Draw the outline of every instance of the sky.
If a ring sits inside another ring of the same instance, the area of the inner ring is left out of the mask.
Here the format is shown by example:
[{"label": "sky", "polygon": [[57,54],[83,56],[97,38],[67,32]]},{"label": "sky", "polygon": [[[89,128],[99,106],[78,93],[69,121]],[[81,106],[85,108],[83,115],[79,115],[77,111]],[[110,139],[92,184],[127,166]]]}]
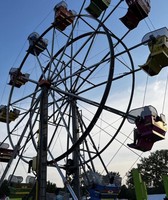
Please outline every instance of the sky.
[{"label": "sky", "polygon": [[[25,55],[28,48],[28,43],[27,38],[29,34],[35,31],[42,33],[49,27],[54,17],[53,8],[60,1],[48,0],[31,0],[27,1],[17,0],[1,0],[0,5],[0,22],[1,26],[0,39],[1,48],[0,59],[0,104],[6,104],[9,98],[10,87],[7,83],[9,82],[9,77],[8,73],[11,67],[18,67]],[[136,73],[136,80],[134,96],[131,108],[141,107],[145,105],[152,105],[157,108],[158,113],[164,112],[168,120],[168,109],[167,111],[168,101],[166,83],[168,72],[165,67],[158,76],[153,77],[149,77],[142,71]],[[109,171],[119,171],[125,181],[125,175],[132,167],[136,167],[136,164],[141,157],[148,156],[150,152],[142,153],[137,151],[133,152],[126,147],[133,136],[131,133],[134,127],[126,121],[126,122],[117,138],[103,154],[105,162],[107,165]],[[144,35],[149,32],[159,28],[168,26],[167,0],[151,0],[151,10],[149,17],[142,21],[137,28],[129,33],[123,41],[128,48],[140,43]],[[123,110],[126,108],[130,95],[131,82],[129,78],[124,78],[117,84],[112,84],[112,88],[107,101],[107,105]],[[123,1],[109,20],[105,24],[117,37],[121,38],[128,29],[119,21],[120,17],[124,16],[127,10],[127,7],[124,1]],[[131,51],[135,67],[136,68],[145,63],[149,53],[148,46],[143,46]],[[119,122],[115,122],[114,116],[104,111],[101,116],[102,120],[98,121],[99,125],[103,129],[107,131],[108,133],[113,132],[112,127],[116,128],[119,126]],[[67,0],[70,9],[74,9],[78,13],[83,0]],[[166,139],[155,144],[151,152],[163,149],[167,149],[167,136]],[[53,172],[53,168],[47,177],[53,182],[60,184],[60,177],[58,183],[57,183],[56,178],[52,176]],[[1,133],[4,137],[6,134],[6,126],[0,122]],[[112,0],[110,7],[112,10],[118,1],[116,0]],[[103,134],[101,134],[101,139],[100,147],[105,141]],[[83,27],[79,25],[79,30],[78,34],[82,34]],[[0,176],[5,166],[4,164],[0,166]],[[103,41],[99,41],[102,46],[100,47],[105,49],[109,47],[103,47]],[[36,65],[31,63],[33,59],[27,62],[35,66]],[[86,1],[86,6],[89,6],[89,1]],[[96,131],[102,132],[98,128],[93,131]],[[83,14],[87,14],[85,10],[83,10]],[[115,71],[118,73],[122,73],[122,71]],[[25,172],[26,167],[22,166]],[[125,137],[130,134],[130,138]],[[116,62],[116,66],[120,63]],[[98,96],[101,94],[93,94]],[[108,141],[108,137],[105,139]],[[91,23],[95,22],[89,21]]]}]

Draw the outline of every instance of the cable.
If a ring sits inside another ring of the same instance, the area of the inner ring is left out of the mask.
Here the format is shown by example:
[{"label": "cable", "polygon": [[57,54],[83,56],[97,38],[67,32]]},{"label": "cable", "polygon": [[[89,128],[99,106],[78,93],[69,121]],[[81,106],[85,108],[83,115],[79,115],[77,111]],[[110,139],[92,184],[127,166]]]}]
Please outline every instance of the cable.
[{"label": "cable", "polygon": [[166,98],[168,85],[168,73],[167,75],[166,84],[165,89],[163,102],[162,113],[163,113],[165,106]]},{"label": "cable", "polygon": [[145,82],[145,88],[143,100],[142,106],[146,105],[145,104],[145,100],[147,91],[147,88],[149,77],[147,74],[146,84]]}]

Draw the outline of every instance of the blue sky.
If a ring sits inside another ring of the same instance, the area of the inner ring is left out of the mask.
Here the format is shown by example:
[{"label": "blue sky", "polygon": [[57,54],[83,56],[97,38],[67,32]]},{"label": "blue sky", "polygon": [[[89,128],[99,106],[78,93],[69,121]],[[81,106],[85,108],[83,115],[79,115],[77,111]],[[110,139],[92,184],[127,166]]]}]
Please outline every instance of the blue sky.
[{"label": "blue sky", "polygon": [[[53,8],[58,1],[48,0],[40,0],[32,1],[34,0],[27,1],[17,0],[15,1],[7,0],[0,2],[0,13],[1,35],[0,39],[1,47],[0,62],[2,71],[0,77],[0,84],[4,85],[5,79],[5,74],[8,74],[8,71],[15,61],[23,46],[26,41],[28,35],[37,28],[38,25],[49,15],[48,20],[52,18],[53,13]],[[156,0],[151,0],[151,12],[149,16],[149,21],[147,18],[146,21],[151,28],[150,20],[156,29],[166,25],[167,21],[167,1],[165,0],[160,1]],[[67,0],[67,3],[70,3],[74,9],[74,10],[78,10],[80,5],[82,1]],[[123,2],[117,12],[118,12],[120,16],[126,12],[126,7]],[[149,31],[148,27],[145,24],[145,22],[141,22],[142,27],[142,37],[144,33]],[[138,33],[141,38],[141,30],[138,28]],[[47,23],[43,26],[44,30],[47,27]],[[112,6],[117,1],[112,1],[111,4]],[[136,37],[137,33],[133,36]],[[87,5],[90,3],[87,1]],[[41,32],[43,31],[41,28]]]},{"label": "blue sky", "polygon": [[[0,104],[7,102],[10,88],[7,84],[9,80],[8,73],[11,67],[17,67],[22,60],[28,47],[27,37],[31,32],[36,31],[42,33],[45,29],[49,27],[54,15],[53,8],[59,1],[49,0],[31,0],[27,1],[19,0],[11,1],[13,0],[1,0],[0,5],[0,22],[1,26],[0,39],[1,48],[0,59],[0,99]],[[124,41],[127,46],[130,47],[140,42],[142,38],[146,33],[165,26],[168,27],[168,16],[167,7],[168,3],[167,0],[151,0],[151,11],[148,18],[141,22],[138,27],[127,36]],[[166,70],[157,77],[149,78],[149,86],[147,89],[148,94],[145,97],[145,104],[153,104],[157,107],[163,102],[163,98],[159,98],[156,94],[165,82],[167,71]],[[107,24],[115,33],[119,38],[128,30],[121,23],[118,18],[123,16],[127,10],[127,5],[123,2],[114,14],[114,17],[109,20]],[[144,89],[146,81],[146,74],[142,72],[138,72],[136,75],[136,91],[133,106],[135,107],[142,104],[144,95]],[[144,51],[138,49],[132,52],[136,68],[145,62],[148,55],[148,51],[147,47],[143,47]],[[115,86],[114,91],[118,90],[119,92],[114,94],[109,100],[109,101],[115,97],[114,104],[118,105],[118,99],[120,99],[122,105],[126,99],[121,98],[125,95],[127,90],[123,90],[124,85],[128,87],[129,82],[123,80],[123,88],[121,85]],[[84,0],[68,0],[66,1],[69,5],[69,8],[76,10],[78,12],[81,4]],[[136,159],[136,155],[129,154],[129,157],[133,164]],[[112,0],[110,7],[112,9],[118,0]],[[114,163],[120,163],[118,158],[127,153],[125,152],[120,154]],[[128,170],[131,165],[128,161],[124,161],[124,165],[128,165]],[[162,148],[163,142],[160,146],[156,145],[156,149]],[[2,126],[5,133],[4,125],[0,124],[0,129]],[[127,132],[127,125],[123,130],[123,131]],[[116,164],[115,169],[119,168],[119,164]],[[121,96],[121,91],[125,94]],[[152,92],[154,88],[155,94]],[[158,111],[162,111],[160,107]],[[119,136],[119,140],[123,140]],[[166,110],[167,117],[168,119],[168,114]],[[164,145],[167,145],[165,140]],[[85,4],[88,5],[89,1]]]}]

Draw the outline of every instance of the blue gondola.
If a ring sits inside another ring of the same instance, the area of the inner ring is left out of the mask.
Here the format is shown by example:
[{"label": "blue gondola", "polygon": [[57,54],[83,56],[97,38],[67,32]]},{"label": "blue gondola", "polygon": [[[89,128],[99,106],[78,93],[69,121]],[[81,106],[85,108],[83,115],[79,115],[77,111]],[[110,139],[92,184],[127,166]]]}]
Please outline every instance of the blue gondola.
[{"label": "blue gondola", "polygon": [[113,200],[117,199],[118,196],[121,188],[119,186],[111,185],[94,185],[89,191],[91,200],[98,200],[111,199],[115,199]]},{"label": "blue gondola", "polygon": [[84,178],[84,182],[86,185],[88,189],[89,195],[91,200],[98,200],[113,199],[113,200],[117,199],[118,196],[120,192],[121,188],[121,181],[122,181],[121,177],[117,174],[115,173],[109,174],[109,180],[104,181],[101,175],[97,172],[91,171],[87,171],[83,177]]}]

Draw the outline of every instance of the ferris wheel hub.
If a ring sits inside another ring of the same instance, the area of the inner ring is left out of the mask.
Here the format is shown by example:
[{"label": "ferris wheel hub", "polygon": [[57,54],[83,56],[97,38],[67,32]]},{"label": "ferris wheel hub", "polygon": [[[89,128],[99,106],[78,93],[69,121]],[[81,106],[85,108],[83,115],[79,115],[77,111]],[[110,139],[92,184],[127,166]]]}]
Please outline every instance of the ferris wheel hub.
[{"label": "ferris wheel hub", "polygon": [[39,85],[40,87],[47,86],[45,87],[50,88],[51,84],[52,83],[48,80],[45,80],[43,79],[39,81]]}]

